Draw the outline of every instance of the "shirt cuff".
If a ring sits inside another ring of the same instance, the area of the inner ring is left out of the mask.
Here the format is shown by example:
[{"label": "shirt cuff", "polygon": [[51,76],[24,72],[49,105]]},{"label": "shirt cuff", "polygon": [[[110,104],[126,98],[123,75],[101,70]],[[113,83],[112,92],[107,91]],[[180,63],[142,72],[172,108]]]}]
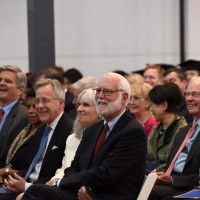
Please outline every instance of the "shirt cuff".
[{"label": "shirt cuff", "polygon": [[26,181],[25,186],[25,191],[32,185],[34,184],[30,182],[31,183],[27,183]]}]

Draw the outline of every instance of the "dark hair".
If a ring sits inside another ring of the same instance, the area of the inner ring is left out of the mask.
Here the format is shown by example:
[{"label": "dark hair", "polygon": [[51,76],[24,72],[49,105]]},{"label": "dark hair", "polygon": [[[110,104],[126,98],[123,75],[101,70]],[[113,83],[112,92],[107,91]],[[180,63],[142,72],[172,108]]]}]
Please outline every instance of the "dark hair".
[{"label": "dark hair", "polygon": [[27,82],[27,88],[29,88],[29,89],[33,87],[34,87],[34,86],[36,79],[36,74],[32,72],[28,72],[27,74],[26,72]]},{"label": "dark hair", "polygon": [[164,76],[166,76],[171,73],[174,72],[177,74],[178,78],[182,81],[186,80],[186,76],[184,71],[182,70],[184,69],[175,68],[171,68],[173,69],[169,69],[165,71]]},{"label": "dark hair", "polygon": [[83,77],[82,73],[78,70],[75,68],[71,68],[67,70],[66,70],[63,75],[63,77],[69,80],[72,84],[76,82]]},{"label": "dark hair", "polygon": [[36,97],[36,94],[34,88],[30,88],[26,95],[27,100],[28,98],[32,98]]},{"label": "dark hair", "polygon": [[130,74],[128,74],[128,73],[122,70],[116,70],[112,72],[122,75],[124,77]]},{"label": "dark hair", "polygon": [[48,74],[44,77],[46,78],[53,79],[55,79],[60,82],[61,85],[65,84],[64,83],[64,79],[62,75],[60,74]]},{"label": "dark hair", "polygon": [[182,96],[181,92],[179,88],[176,84],[169,82],[171,83],[166,83],[162,85],[158,85],[153,88],[149,93],[149,98],[154,104],[158,105],[166,101],[168,104],[168,108],[167,106],[166,112],[173,113],[174,113],[178,112],[180,104],[181,104],[182,100]]}]

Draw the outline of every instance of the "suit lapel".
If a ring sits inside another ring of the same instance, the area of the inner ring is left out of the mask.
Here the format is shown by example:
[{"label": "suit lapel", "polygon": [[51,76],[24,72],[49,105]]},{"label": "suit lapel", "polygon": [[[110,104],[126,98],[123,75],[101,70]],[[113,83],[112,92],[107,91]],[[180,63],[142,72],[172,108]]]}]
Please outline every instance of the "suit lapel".
[{"label": "suit lapel", "polygon": [[12,126],[14,122],[14,119],[16,115],[17,111],[17,109],[19,102],[17,102],[12,108],[8,115],[4,124],[1,130],[0,135],[0,141],[2,137],[3,139],[4,137],[8,132],[8,131],[11,132],[12,130]]},{"label": "suit lapel", "polygon": [[186,128],[181,132],[177,134],[180,134],[176,136],[180,138],[176,138],[175,142],[177,142],[173,144],[173,146],[170,156],[170,158],[168,163],[169,165],[172,161],[175,155],[182,143],[188,132],[191,127],[192,126],[187,126],[187,128]]},{"label": "suit lapel", "polygon": [[[96,156],[93,161],[93,165],[97,159],[98,161],[98,158],[101,158],[104,152],[108,146],[111,146],[109,145],[113,140],[114,138],[118,137],[118,136],[121,132],[121,131],[127,123],[128,117],[128,115],[126,111],[117,122],[113,129],[112,130],[109,134],[105,141],[101,147],[101,148]],[[93,151],[95,147],[95,146],[94,144]],[[97,137],[96,141],[97,141],[98,137]],[[99,136],[100,132],[98,135]],[[94,143],[96,144],[96,142]]]},{"label": "suit lapel", "polygon": [[42,164],[42,166],[40,172],[41,173],[43,168],[44,168],[47,162],[48,162],[48,158],[51,153],[53,147],[56,143],[58,136],[59,132],[61,132],[63,125],[62,120],[63,122],[63,114],[59,121],[55,129],[49,142],[49,144],[46,151]]}]

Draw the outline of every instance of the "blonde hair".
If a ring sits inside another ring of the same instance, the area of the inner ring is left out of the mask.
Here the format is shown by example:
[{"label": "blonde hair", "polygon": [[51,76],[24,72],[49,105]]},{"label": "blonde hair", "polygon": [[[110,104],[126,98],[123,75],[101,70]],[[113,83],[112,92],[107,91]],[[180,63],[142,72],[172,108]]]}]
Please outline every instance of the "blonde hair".
[{"label": "blonde hair", "polygon": [[143,83],[144,81],[144,80],[143,76],[138,73],[133,73],[127,76],[126,77],[126,78],[130,84],[131,85],[134,83]]},{"label": "blonde hair", "polygon": [[149,84],[145,82],[141,83],[135,83],[131,85],[131,92],[134,91],[134,93],[135,93],[139,96],[143,98],[148,100],[149,99],[148,96],[150,91],[153,87]]}]

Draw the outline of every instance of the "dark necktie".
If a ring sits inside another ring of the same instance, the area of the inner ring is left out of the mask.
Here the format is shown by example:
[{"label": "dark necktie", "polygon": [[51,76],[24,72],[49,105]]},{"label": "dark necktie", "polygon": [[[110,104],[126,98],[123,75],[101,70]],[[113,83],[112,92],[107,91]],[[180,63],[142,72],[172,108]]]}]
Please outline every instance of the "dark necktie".
[{"label": "dark necktie", "polygon": [[175,163],[179,155],[182,151],[188,141],[192,136],[193,135],[198,124],[195,122],[190,129],[187,134],[181,145],[175,155],[166,172],[167,175],[170,175],[173,169]]},{"label": "dark necktie", "polygon": [[94,158],[95,156],[98,152],[100,149],[102,145],[105,140],[107,133],[109,129],[108,123],[105,123],[103,128],[102,132],[101,132],[96,144],[93,156]]},{"label": "dark necktie", "polygon": [[0,124],[2,122],[4,111],[3,109],[0,109]]},{"label": "dark necktie", "polygon": [[40,145],[38,151],[33,160],[25,176],[25,180],[27,179],[33,170],[35,166],[39,160],[42,155],[43,151],[44,152],[48,138],[49,133],[51,129],[51,127],[47,126],[46,125],[45,131],[41,140]]}]

